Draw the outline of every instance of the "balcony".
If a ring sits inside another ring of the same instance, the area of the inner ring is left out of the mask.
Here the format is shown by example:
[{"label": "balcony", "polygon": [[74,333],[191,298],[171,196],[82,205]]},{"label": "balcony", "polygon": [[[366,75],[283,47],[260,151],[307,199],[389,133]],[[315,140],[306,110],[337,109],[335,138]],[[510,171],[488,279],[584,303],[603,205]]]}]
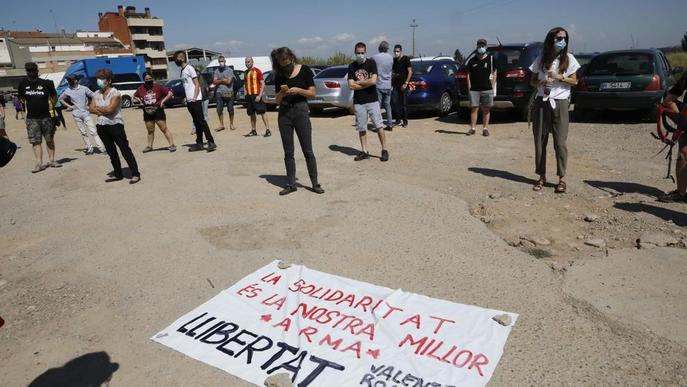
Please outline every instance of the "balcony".
[{"label": "balcony", "polygon": [[145,55],[151,58],[167,58],[167,56],[166,51],[162,50],[157,50],[150,48],[147,48],[143,49],[135,49],[135,54],[138,55]]},{"label": "balcony", "polygon": [[127,18],[127,22],[128,26],[133,27],[164,27],[164,23],[163,19],[147,18]]},{"label": "balcony", "polygon": [[133,41],[138,41],[157,42],[164,42],[164,36],[162,35],[152,35],[144,33],[134,33],[136,34],[131,34],[131,37]]}]

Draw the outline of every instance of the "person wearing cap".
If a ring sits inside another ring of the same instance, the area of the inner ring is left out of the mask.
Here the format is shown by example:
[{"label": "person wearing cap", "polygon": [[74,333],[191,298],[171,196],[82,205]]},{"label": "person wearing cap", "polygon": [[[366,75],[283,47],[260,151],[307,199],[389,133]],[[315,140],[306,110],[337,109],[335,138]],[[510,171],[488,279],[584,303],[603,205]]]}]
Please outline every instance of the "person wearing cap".
[{"label": "person wearing cap", "polygon": [[94,144],[102,154],[106,154],[106,150],[97,132],[95,124],[89,112],[89,103],[95,94],[89,88],[79,84],[78,78],[74,73],[66,76],[69,86],[60,96],[58,100],[71,112],[76,125],[81,134],[83,142],[86,147],[85,154],[90,155],[94,153]]},{"label": "person wearing cap", "polygon": [[[57,97],[54,83],[50,80],[38,78],[38,66],[33,62],[27,62],[25,66],[27,77],[21,81],[18,87],[18,97],[23,101],[26,111],[26,125],[29,142],[32,146],[36,163],[32,173],[38,173],[49,167],[57,168],[62,166],[55,161],[55,146],[54,137],[56,129],[54,121],[56,114],[54,107],[57,101]],[[45,139],[49,161],[43,165],[43,152],[42,145],[43,139]]]},{"label": "person wearing cap", "polygon": [[489,132],[488,128],[490,116],[490,110],[493,105],[497,72],[493,62],[493,57],[487,53],[487,40],[482,38],[477,41],[475,55],[467,63],[468,73],[467,82],[469,93],[471,111],[470,118],[470,128],[467,135],[474,135],[479,111],[482,111],[483,130],[482,132],[483,136],[489,136]]},{"label": "person wearing cap", "polygon": [[392,74],[394,59],[388,52],[389,48],[389,43],[383,40],[378,47],[379,52],[371,58],[376,62],[378,74],[377,78],[376,87],[380,108],[384,107],[386,114],[386,125],[383,130],[391,131],[393,126],[392,110],[391,105],[392,81]]}]

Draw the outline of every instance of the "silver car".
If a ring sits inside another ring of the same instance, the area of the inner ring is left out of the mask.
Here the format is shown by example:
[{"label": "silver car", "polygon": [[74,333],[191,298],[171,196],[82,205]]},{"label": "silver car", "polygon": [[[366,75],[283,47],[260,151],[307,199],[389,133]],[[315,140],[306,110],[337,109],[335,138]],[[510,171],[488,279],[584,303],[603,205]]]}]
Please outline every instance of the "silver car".
[{"label": "silver car", "polygon": [[315,76],[314,80],[316,89],[316,96],[308,100],[311,112],[316,113],[320,113],[324,108],[331,107],[343,108],[349,110],[349,112],[353,110],[353,92],[348,86],[347,78],[348,72],[348,65],[338,65],[329,67],[323,70]]}]

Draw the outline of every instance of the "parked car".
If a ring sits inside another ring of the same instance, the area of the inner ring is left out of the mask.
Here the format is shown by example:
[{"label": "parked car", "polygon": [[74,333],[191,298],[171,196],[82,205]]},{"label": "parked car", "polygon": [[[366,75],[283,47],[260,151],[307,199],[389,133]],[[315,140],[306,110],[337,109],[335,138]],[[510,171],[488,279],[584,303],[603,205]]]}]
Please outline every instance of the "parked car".
[{"label": "parked car", "polygon": [[[487,52],[493,56],[495,67],[497,71],[497,91],[495,96],[493,109],[497,110],[506,109],[517,109],[523,119],[527,119],[529,101],[534,89],[529,84],[531,73],[529,67],[543,51],[543,42],[532,42],[530,43],[501,45],[488,47]],[[460,108],[469,108],[469,94],[467,88],[467,62],[475,55],[474,51],[466,60],[458,73],[460,96]]]},{"label": "parked car", "polygon": [[165,87],[171,90],[174,96],[168,100],[166,104],[168,106],[174,106],[185,105],[185,91],[183,85],[182,79],[173,79],[175,80],[170,80],[165,83]]},{"label": "parked car", "polygon": [[413,72],[408,88],[407,99],[407,107],[409,111],[428,110],[432,110],[443,116],[449,114],[454,108],[458,99],[458,88],[457,75],[460,67],[454,62],[453,58],[445,57],[438,57],[436,58],[415,58],[411,59],[411,64]]},{"label": "parked car", "polygon": [[671,75],[676,72],[671,67],[665,55],[657,49],[632,49],[606,52],[599,54],[592,59],[576,88],[575,111],[576,116],[585,119],[592,111],[609,110],[640,110],[645,112],[653,118],[656,107],[665,93],[671,85]]},{"label": "parked car", "polygon": [[348,86],[347,76],[348,74],[348,65],[329,66],[314,77],[316,92],[316,96],[308,100],[310,111],[316,114],[322,112],[323,109],[330,107],[344,108],[352,112],[353,108],[353,92]]},{"label": "parked car", "polygon": [[574,53],[574,55],[581,67],[578,70],[576,74],[577,74],[578,80],[581,78],[585,71],[589,63],[591,62],[592,58],[598,54],[598,52],[594,53]]}]

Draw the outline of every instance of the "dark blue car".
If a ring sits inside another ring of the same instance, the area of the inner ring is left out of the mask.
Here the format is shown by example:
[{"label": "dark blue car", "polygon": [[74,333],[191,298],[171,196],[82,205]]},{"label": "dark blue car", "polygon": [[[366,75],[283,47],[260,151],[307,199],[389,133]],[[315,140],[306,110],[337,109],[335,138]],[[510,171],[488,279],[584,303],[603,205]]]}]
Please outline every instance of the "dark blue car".
[{"label": "dark blue car", "polygon": [[408,109],[413,111],[428,110],[437,112],[441,116],[449,114],[455,106],[458,94],[458,85],[456,80],[456,76],[459,68],[452,58],[442,57],[436,58],[415,58],[411,60],[411,64],[413,71],[407,97]]}]

